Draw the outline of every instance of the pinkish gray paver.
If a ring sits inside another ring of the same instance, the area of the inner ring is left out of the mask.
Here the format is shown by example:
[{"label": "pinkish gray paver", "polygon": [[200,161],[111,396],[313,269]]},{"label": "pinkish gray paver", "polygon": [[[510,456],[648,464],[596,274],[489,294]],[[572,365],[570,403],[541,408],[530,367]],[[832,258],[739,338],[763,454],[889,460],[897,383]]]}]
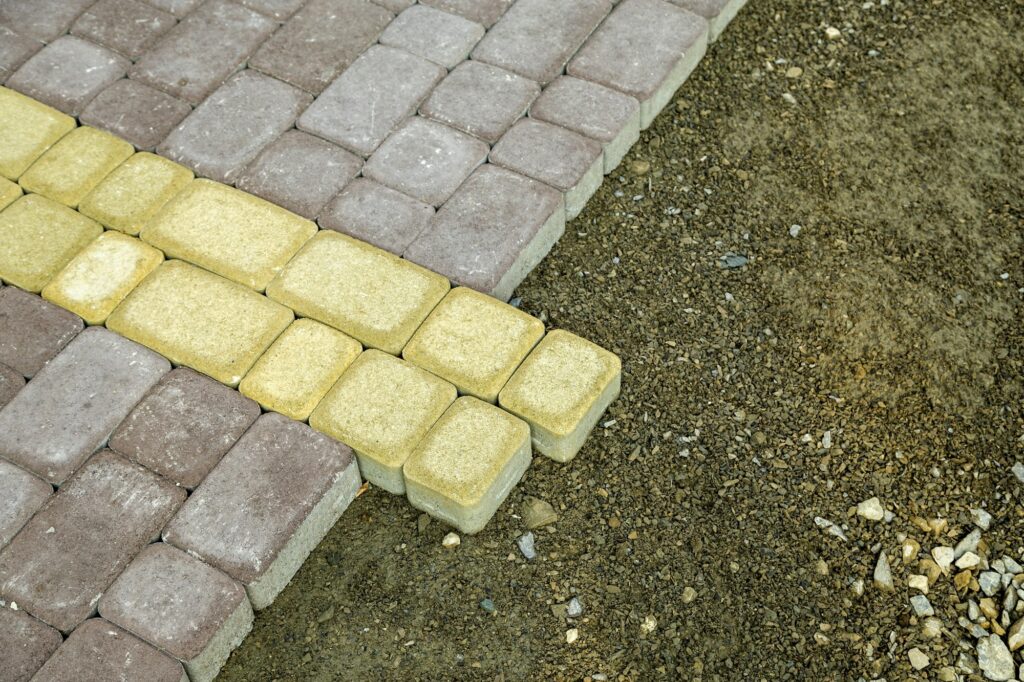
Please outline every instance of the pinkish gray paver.
[{"label": "pinkish gray paver", "polygon": [[8,27],[0,25],[0,84],[4,81],[30,57],[44,47],[42,42],[19,34]]},{"label": "pinkish gray paver", "polygon": [[514,2],[514,0],[421,0],[422,4],[456,14],[481,24],[488,28],[494,24]]},{"label": "pinkish gray paver", "polygon": [[6,682],[28,682],[58,648],[62,642],[62,636],[57,630],[34,618],[23,611],[10,608],[0,607],[0,651],[3,655],[0,671],[0,678]]},{"label": "pinkish gray paver", "polygon": [[72,34],[89,40],[116,52],[130,59],[137,58],[154,41],[175,25],[177,21],[173,15],[138,0],[99,0],[80,16],[71,28]]},{"label": "pinkish gray paver", "polygon": [[122,79],[113,83],[97,95],[85,108],[80,117],[81,122],[120,136],[141,150],[153,151],[192,110],[191,106],[186,102],[135,80]]},{"label": "pinkish gray paver", "polygon": [[43,42],[50,42],[67,32],[69,28],[78,16],[96,0],[7,0],[0,4],[0,24],[7,25],[21,35]]},{"label": "pinkish gray paver", "polygon": [[2,409],[21,389],[25,384],[25,379],[23,375],[6,365],[0,363],[0,409]]},{"label": "pinkish gray paver", "polygon": [[83,321],[77,316],[37,296],[11,286],[0,289],[0,361],[29,379],[33,376],[84,328]]},{"label": "pinkish gray paver", "polygon": [[0,460],[0,549],[7,545],[24,525],[42,506],[53,492],[52,486],[39,478],[10,463]]},{"label": "pinkish gray paver", "polygon": [[388,26],[380,38],[381,44],[400,48],[434,62],[448,69],[453,68],[467,58],[473,48],[484,35],[485,30],[482,25],[459,16],[424,5],[413,5],[397,16]]},{"label": "pinkish gray paver", "polygon": [[713,42],[717,39],[725,28],[745,4],[747,0],[670,0],[676,5],[705,17],[709,23],[709,40]]},{"label": "pinkish gray paver", "polygon": [[344,189],[321,213],[318,222],[321,227],[335,230],[369,243],[396,254],[401,254],[428,225],[435,212],[433,207],[378,183],[364,178],[357,178]]},{"label": "pinkish gray paver", "polygon": [[194,9],[202,4],[205,0],[146,0],[147,3],[172,14],[180,18],[186,15]]}]

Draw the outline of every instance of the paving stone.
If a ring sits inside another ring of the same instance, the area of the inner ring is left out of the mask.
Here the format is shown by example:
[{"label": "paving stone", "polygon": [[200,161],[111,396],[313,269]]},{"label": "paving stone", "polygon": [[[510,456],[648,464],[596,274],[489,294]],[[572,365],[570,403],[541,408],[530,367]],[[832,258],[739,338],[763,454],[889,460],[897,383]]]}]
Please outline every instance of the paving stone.
[{"label": "paving stone", "polygon": [[80,316],[90,325],[101,325],[117,305],[154,269],[163,261],[163,253],[135,238],[110,230],[101,235],[73,258],[42,290],[42,297]]},{"label": "paving stone", "polygon": [[32,163],[56,142],[76,126],[74,119],[19,93],[0,86],[0,174],[11,180],[17,180]]},{"label": "paving stone", "polygon": [[132,59],[139,57],[148,46],[177,23],[174,16],[137,0],[99,0],[83,13],[72,26],[72,34],[89,40]]},{"label": "paving stone", "polygon": [[96,0],[7,0],[0,4],[0,24],[5,24],[22,35],[43,42],[49,42],[66,33],[77,17]]},{"label": "paving stone", "polygon": [[0,288],[0,361],[29,379],[38,372],[46,362],[59,353],[83,328],[83,321],[75,315],[45,301],[38,296],[13,287]]},{"label": "paving stone", "polygon": [[591,33],[612,9],[610,0],[579,0],[569,3],[551,2],[547,0],[518,0],[490,30],[473,52],[473,59],[498,66],[543,84],[560,75],[568,61]]},{"label": "paving stone", "polygon": [[467,61],[455,68],[437,87],[420,109],[421,114],[478,137],[492,144],[519,118],[526,112],[530,104],[541,92],[537,83],[500,68],[474,61]]},{"label": "paving stone", "polygon": [[251,70],[245,70],[230,78],[191,113],[167,138],[158,148],[159,153],[188,166],[198,174],[231,184],[245,167],[266,146],[292,126],[298,116],[313,101],[309,95],[285,83]]},{"label": "paving stone", "polygon": [[747,0],[669,0],[675,4],[704,17],[709,23],[709,41],[714,43],[726,27],[735,17],[745,4]]},{"label": "paving stone", "polygon": [[361,55],[377,38],[394,16],[387,10],[366,0],[311,0],[286,24],[269,39],[250,60],[250,66],[314,94],[318,94]]},{"label": "paving stone", "polygon": [[492,26],[513,3],[515,0],[422,0],[422,4],[459,15],[488,27]]},{"label": "paving stone", "polygon": [[357,178],[344,189],[323,211],[319,219],[319,226],[341,232],[396,254],[401,254],[427,225],[435,212],[433,207],[365,178]]},{"label": "paving stone", "polygon": [[220,571],[167,544],[156,543],[146,547],[111,586],[99,601],[98,608],[101,616],[182,661],[191,682],[208,682],[214,679],[233,649],[239,646],[252,627],[253,612],[243,587]]},{"label": "paving stone", "polygon": [[397,355],[423,320],[448,291],[449,282],[443,277],[377,248],[333,231],[325,230],[313,237],[288,264],[267,288],[267,295],[305,317],[310,317],[344,332],[364,345]]},{"label": "paving stone", "polygon": [[43,47],[43,43],[22,35],[5,26],[0,25],[0,84],[4,81],[26,61]]},{"label": "paving stone", "polygon": [[72,116],[77,116],[92,99],[108,85],[124,76],[130,64],[127,59],[109,50],[74,36],[64,36],[46,46],[30,58],[6,80],[6,85]]},{"label": "paving stone", "polygon": [[621,362],[617,356],[582,338],[561,330],[554,330],[545,337],[512,377],[499,395],[499,404],[508,411],[521,417],[530,424],[534,446],[538,451],[559,462],[567,462],[574,457],[601,415],[620,392]]},{"label": "paving stone", "polygon": [[22,195],[20,186],[0,176],[0,210],[2,210],[12,203]]},{"label": "paving stone", "polygon": [[401,12],[415,4],[416,0],[374,0],[375,3],[387,9],[396,14]]},{"label": "paving stone", "polygon": [[[53,489],[49,483],[14,465],[0,459],[0,549],[7,545],[17,533],[42,506],[53,493]],[[6,610],[0,607],[0,613]],[[24,385],[24,380],[18,377]]]},{"label": "paving stone", "polygon": [[81,122],[118,135],[142,150],[152,151],[192,110],[188,103],[134,80],[123,79],[115,82],[97,95],[85,108],[80,117]]},{"label": "paving stone", "polygon": [[48,150],[20,177],[19,182],[26,192],[33,192],[73,208],[115,168],[130,157],[134,151],[130,144],[110,134],[84,125],[71,131]]},{"label": "paving stone", "polygon": [[280,21],[286,20],[302,6],[305,0],[239,0],[240,4],[254,10]]},{"label": "paving stone", "polygon": [[0,555],[0,595],[66,634],[95,612],[100,596],[128,564],[160,531],[185,499],[185,491],[159,476],[108,451],[102,451],[90,459],[24,527]]},{"label": "paving stone", "polygon": [[220,183],[199,179],[193,181],[163,208],[141,231],[142,239],[162,250],[170,257],[183,259],[259,291],[263,290],[273,277],[296,252],[317,230],[315,224],[268,202]]},{"label": "paving stone", "polygon": [[142,152],[135,154],[115,169],[80,202],[79,212],[98,221],[107,227],[132,235],[138,235],[142,227],[160,211],[168,201],[189,185],[194,176],[191,171],[171,161],[149,153]]},{"label": "paving stone", "polygon": [[34,678],[35,682],[64,682],[71,679],[80,682],[107,682],[111,680],[145,680],[149,682],[189,682],[181,664],[160,651],[101,618],[95,618],[87,621],[77,628],[60,647]]},{"label": "paving stone", "polygon": [[0,650],[4,651],[3,674],[4,682],[28,682],[62,643],[62,636],[58,631],[27,614],[23,611],[0,607]]},{"label": "paving stone", "polygon": [[630,148],[639,140],[640,126],[640,105],[635,98],[591,82],[567,76],[563,76],[550,83],[530,108],[530,117],[555,124],[603,143],[604,173],[608,174],[617,167]]},{"label": "paving stone", "polygon": [[236,391],[190,369],[182,367],[171,371],[150,391],[112,434],[109,444],[111,449],[189,489],[195,488],[260,414],[259,406]]},{"label": "paving stone", "polygon": [[0,233],[5,237],[0,243],[0,279],[29,291],[37,292],[70,261],[70,259],[103,231],[99,224],[56,202],[39,195],[31,194],[18,199],[0,214]]},{"label": "paving stone", "polygon": [[607,86],[635,97],[641,104],[641,127],[646,129],[671,98],[706,52],[708,25],[702,17],[678,8],[662,0],[623,0],[592,35],[567,66],[568,74]]},{"label": "paving stone", "polygon": [[515,124],[492,149],[489,156],[491,162],[553,186],[564,194],[566,219],[576,218],[603,180],[604,170],[603,149],[600,143],[556,125],[530,118],[524,118]]},{"label": "paving stone", "polygon": [[94,327],[80,333],[63,351],[44,366],[34,378],[0,413],[0,456],[59,486],[93,453],[105,443],[110,434],[148,390],[171,368],[163,357],[102,328]]},{"label": "paving stone", "polygon": [[238,188],[256,195],[310,219],[315,219],[326,203],[360,172],[363,162],[361,158],[329,142],[297,130],[289,130],[269,145],[238,175],[235,183]]},{"label": "paving stone", "polygon": [[385,141],[369,159],[363,169],[364,176],[396,189],[425,203],[437,206],[443,204],[476,167],[486,160],[489,149],[486,144],[471,136],[431,120],[413,116]]},{"label": "paving stone", "polygon": [[180,18],[186,15],[202,3],[205,0],[145,0],[148,4],[168,12]]},{"label": "paving stone", "polygon": [[243,63],[246,59],[278,26],[275,21],[258,13],[225,0],[210,0],[191,13],[153,45],[136,63],[130,73],[131,78],[136,79],[195,105],[203,101]]},{"label": "paving stone", "polygon": [[488,164],[477,169],[438,212],[428,227],[405,251],[405,258],[446,276],[457,284],[468,286],[506,301],[515,288],[547,253],[563,232],[565,221],[564,204],[561,194],[551,187],[499,167]]},{"label": "paving stone", "polygon": [[0,410],[21,390],[25,384],[25,378],[18,372],[0,362]]},{"label": "paving stone", "polygon": [[482,25],[459,16],[423,5],[413,5],[397,16],[388,26],[379,39],[382,44],[403,49],[450,69],[467,59],[472,49],[484,35],[485,30]]},{"label": "paving stone", "polygon": [[257,401],[263,407],[300,421],[305,421],[323,397],[362,350],[360,343],[334,329],[310,319],[299,319],[292,323],[260,358],[239,385],[241,393]]},{"label": "paving stone", "polygon": [[180,261],[167,261],[159,267],[123,301],[107,320],[108,328],[159,352],[177,365],[186,365],[230,386],[236,386],[255,361],[294,318],[291,311],[241,285]]},{"label": "paving stone", "polygon": [[257,610],[271,603],[354,498],[361,483],[355,459],[347,446],[316,432],[308,426],[272,412],[261,416],[196,490],[163,532],[163,540],[218,568],[245,585],[250,601]]},{"label": "paving stone", "polygon": [[461,394],[470,395],[491,403],[496,402],[499,392],[523,360],[544,334],[544,324],[539,320],[491,297],[468,288],[460,287],[452,290],[427,318],[403,350],[403,358],[455,385]]},{"label": "paving stone", "polygon": [[380,351],[368,350],[356,359],[310,416],[310,426],[350,446],[357,455],[362,478],[394,494],[405,494],[402,466],[431,427],[457,397],[456,388],[449,383],[410,363]]},{"label": "paving stone", "polygon": [[473,534],[483,529],[527,469],[532,459],[529,426],[521,420],[494,406],[472,397],[458,398],[430,430],[406,462],[403,468],[408,499],[413,506],[455,527],[464,533]]},{"label": "paving stone", "polygon": [[361,56],[321,94],[299,119],[297,125],[301,129],[337,143],[363,156],[370,155],[398,125],[415,111],[416,107],[444,75],[444,70],[435,64],[401,50],[375,44]]}]

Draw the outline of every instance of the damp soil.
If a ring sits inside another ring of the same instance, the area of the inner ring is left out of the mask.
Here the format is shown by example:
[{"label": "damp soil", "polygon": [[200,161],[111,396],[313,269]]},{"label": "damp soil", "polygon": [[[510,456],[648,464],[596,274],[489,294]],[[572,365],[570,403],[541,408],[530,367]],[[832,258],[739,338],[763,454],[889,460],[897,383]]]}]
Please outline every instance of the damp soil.
[{"label": "damp soil", "polygon": [[[524,310],[614,350],[623,360],[623,392],[575,460],[563,465],[539,457],[485,531],[452,549],[442,548],[443,523],[422,524],[405,500],[372,488],[354,503],[223,669],[223,680],[584,680],[782,680],[929,679],[959,656],[961,597],[947,579],[928,595],[948,632],[926,641],[909,607],[905,579],[915,569],[895,559],[896,594],[873,589],[870,576],[880,547],[895,557],[904,534],[927,546],[952,543],[970,527],[969,508],[984,507],[996,518],[983,540],[990,553],[1024,554],[1024,486],[1009,471],[1024,455],[1024,4],[1020,1],[916,1],[752,0],[541,265],[517,291]],[[539,557],[528,563],[515,548],[528,495],[553,503],[560,519],[535,535]],[[868,523],[854,514],[855,503],[874,495],[896,516],[890,523]],[[913,517],[948,519],[948,529],[930,539],[910,522]],[[927,671],[914,672],[905,653],[916,645],[932,659]],[[821,531],[815,516],[846,526],[846,541]],[[556,608],[576,595],[584,615],[570,620]],[[722,267],[728,253],[748,258],[742,267]],[[850,586],[860,578],[868,585],[860,597]],[[828,40],[826,27],[840,28],[842,39]]]}]

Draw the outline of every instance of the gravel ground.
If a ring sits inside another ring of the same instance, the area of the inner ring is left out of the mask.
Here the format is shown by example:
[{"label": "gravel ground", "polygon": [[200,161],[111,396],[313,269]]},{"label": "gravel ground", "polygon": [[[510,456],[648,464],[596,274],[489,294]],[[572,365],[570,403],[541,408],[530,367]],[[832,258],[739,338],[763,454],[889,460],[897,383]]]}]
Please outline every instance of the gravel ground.
[{"label": "gravel ground", "polygon": [[[957,623],[979,599],[977,568],[956,583],[957,568],[929,582],[938,636],[911,607],[908,577],[931,570],[929,549],[954,545],[972,529],[971,508],[984,508],[994,517],[975,552],[983,566],[1006,553],[1024,564],[1024,484],[1010,470],[1024,455],[1024,265],[1024,4],[1020,1],[915,1],[753,0],[519,293],[524,310],[615,350],[624,360],[623,394],[575,461],[563,466],[540,457],[485,531],[451,550],[441,545],[448,528],[423,521],[404,500],[373,489],[357,500],[273,607],[259,615],[253,633],[222,673],[225,680],[581,680],[740,680],[973,679],[974,638]],[[555,505],[558,522],[536,532],[537,559],[527,562],[516,547],[530,495]],[[872,522],[856,513],[856,504],[875,496],[892,519]],[[895,589],[872,582],[879,552],[885,552]],[[568,619],[563,604],[576,595],[584,614]]]}]

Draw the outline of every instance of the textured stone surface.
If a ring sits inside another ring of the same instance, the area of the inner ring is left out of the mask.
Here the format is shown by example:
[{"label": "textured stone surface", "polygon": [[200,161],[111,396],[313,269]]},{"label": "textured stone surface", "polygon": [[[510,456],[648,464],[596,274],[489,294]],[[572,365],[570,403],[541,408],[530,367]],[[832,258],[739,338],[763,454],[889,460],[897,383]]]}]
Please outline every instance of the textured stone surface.
[{"label": "textured stone surface", "polygon": [[401,12],[415,4],[416,0],[373,0],[379,5],[387,9],[396,14]]},{"label": "textured stone surface", "polygon": [[176,364],[186,365],[231,386],[236,386],[255,361],[294,318],[291,311],[241,285],[180,261],[166,261],[129,295],[106,321],[110,329],[157,351]]},{"label": "textured stone surface", "polygon": [[279,21],[287,20],[296,11],[302,6],[305,0],[239,0],[240,4],[254,10],[271,17]]},{"label": "textured stone surface", "polygon": [[217,567],[244,584],[255,609],[266,607],[291,578],[311,550],[319,542],[354,497],[360,484],[356,462],[349,448],[300,423],[269,412],[260,417],[192,495],[163,533],[164,540]]},{"label": "textured stone surface", "polygon": [[71,30],[72,34],[89,40],[131,59],[136,58],[141,55],[145,48],[177,23],[174,16],[138,0],[99,0],[78,18]]},{"label": "textured stone surface", "polygon": [[381,44],[403,49],[450,69],[466,59],[485,31],[482,25],[459,16],[423,5],[414,5],[401,13],[388,26],[380,38]]},{"label": "textured stone surface", "polygon": [[444,69],[422,58],[394,48],[377,45],[370,48],[325,90],[298,120],[298,128],[339,144],[363,156],[369,155],[410,114],[444,75]]},{"label": "textured stone surface", "polygon": [[543,257],[564,231],[564,209],[562,197],[556,190],[536,181],[492,165],[485,165],[477,170],[455,193],[436,215],[429,226],[405,251],[405,257],[443,275],[455,282],[507,301],[516,286]]},{"label": "textured stone surface", "polygon": [[0,593],[7,601],[15,601],[28,612],[64,632],[68,632],[94,613],[100,596],[130,561],[160,530],[185,499],[185,491],[159,476],[108,451],[103,451],[92,458],[22,530],[0,555]]},{"label": "textured stone surface", "polygon": [[83,329],[83,323],[80,318],[34,295],[13,287],[0,288],[0,362],[27,377],[32,377],[53,357]]},{"label": "textured stone surface", "polygon": [[468,60],[455,68],[436,88],[420,109],[421,114],[473,135],[493,144],[519,118],[526,112],[530,104],[541,93],[537,83],[500,68]]},{"label": "textured stone surface", "polygon": [[386,252],[326,229],[311,239],[266,289],[269,297],[295,310],[298,314],[318,320],[344,332],[366,346],[380,349],[397,355],[422,321],[449,289],[449,283],[445,278]]},{"label": "textured stone surface", "polygon": [[0,84],[4,81],[30,57],[42,48],[43,44],[31,38],[22,35],[5,26],[0,26]]},{"label": "textured stone surface", "polygon": [[709,23],[709,40],[713,42],[717,39],[727,26],[746,3],[746,0],[669,0],[682,8],[703,16]]},{"label": "textured stone surface", "polygon": [[0,24],[5,24],[21,34],[39,41],[49,42],[65,33],[75,20],[94,0],[8,0],[0,4]]},{"label": "textured stone surface", "polygon": [[488,27],[495,23],[515,0],[423,0],[422,4],[440,9],[459,15]]},{"label": "textured stone surface", "polygon": [[0,174],[12,180],[17,180],[24,171],[50,147],[75,127],[74,119],[8,88],[0,87]]},{"label": "textured stone surface", "polygon": [[5,682],[28,682],[32,677],[62,643],[61,633],[22,611],[0,607],[0,649],[4,654],[2,675]]},{"label": "textured stone surface", "polygon": [[318,219],[321,227],[341,232],[396,254],[401,254],[416,237],[425,229],[435,212],[433,207],[365,178],[357,178],[326,206]]},{"label": "textured stone surface", "polygon": [[[42,506],[54,491],[50,484],[13,464],[0,460],[0,549],[7,545],[25,524]],[[0,613],[5,609],[0,608]]]},{"label": "textured stone surface", "polygon": [[25,378],[18,372],[4,364],[0,363],[0,410],[25,386]]},{"label": "textured stone surface", "polygon": [[297,130],[289,130],[263,150],[258,157],[237,175],[236,186],[310,219],[316,218],[325,204],[359,173],[363,163],[361,158],[329,142]]},{"label": "textured stone surface", "polygon": [[201,4],[204,0],[145,0],[150,4],[158,8],[171,13],[180,18],[184,16]]},{"label": "textured stone surface", "polygon": [[260,358],[239,385],[239,390],[265,408],[303,422],[345,370],[363,350],[359,342],[334,329],[310,319],[300,319],[292,323]]},{"label": "textured stone surface", "polygon": [[409,456],[431,427],[457,397],[457,391],[453,385],[412,364],[377,350],[369,350],[356,359],[310,416],[310,423],[314,428],[343,442],[356,452],[363,478],[392,493],[403,494],[405,489],[402,467]]},{"label": "textured stone surface", "polygon": [[313,99],[309,95],[285,83],[251,70],[245,70],[232,77],[215,91],[176,128],[158,148],[159,153],[187,166],[200,175],[231,184],[244,168],[261,150],[293,125],[294,121]]},{"label": "textured stone surface", "polygon": [[152,150],[192,111],[189,104],[177,98],[134,80],[123,79],[113,83],[96,96],[84,109],[80,117],[81,122],[118,135],[142,150]]},{"label": "textured stone surface", "polygon": [[1,211],[21,196],[22,192],[20,186],[5,178],[0,177],[0,211]]},{"label": "textured stone surface", "polygon": [[28,192],[33,192],[75,208],[86,195],[116,167],[131,156],[134,150],[130,144],[107,133],[84,125],[71,131],[46,152],[21,176],[19,183]]}]

